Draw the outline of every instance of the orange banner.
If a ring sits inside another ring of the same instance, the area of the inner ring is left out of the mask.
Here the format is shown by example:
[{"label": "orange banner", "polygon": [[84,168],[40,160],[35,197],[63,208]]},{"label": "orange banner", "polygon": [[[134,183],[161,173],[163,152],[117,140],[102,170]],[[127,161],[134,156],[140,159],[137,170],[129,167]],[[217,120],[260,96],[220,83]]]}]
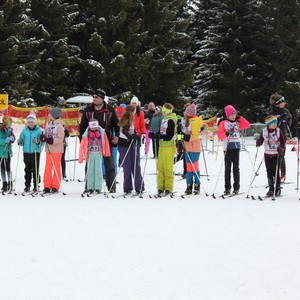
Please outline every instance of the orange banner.
[{"label": "orange banner", "polygon": [[[48,106],[39,107],[27,108],[16,107],[12,105],[9,105],[7,111],[8,115],[13,118],[14,124],[19,125],[25,124],[27,116],[29,115],[31,111],[35,112],[37,119],[37,124],[43,128],[45,128],[46,122],[47,124],[47,119],[49,108]],[[76,107],[77,108],[66,108],[62,109],[63,113],[61,118],[69,131],[71,136],[79,135],[79,128],[80,116],[79,112],[80,108]]]}]

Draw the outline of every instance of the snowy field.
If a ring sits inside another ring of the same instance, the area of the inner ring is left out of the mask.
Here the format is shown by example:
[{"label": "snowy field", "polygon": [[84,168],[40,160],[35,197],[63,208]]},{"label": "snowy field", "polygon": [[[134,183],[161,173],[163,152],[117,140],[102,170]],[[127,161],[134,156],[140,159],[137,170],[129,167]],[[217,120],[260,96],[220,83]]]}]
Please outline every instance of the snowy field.
[{"label": "snowy field", "polygon": [[[241,195],[227,199],[206,197],[202,187],[200,196],[183,199],[179,196],[185,189],[185,181],[179,176],[175,177],[175,198],[149,199],[149,193],[142,198],[105,198],[102,194],[91,198],[81,196],[85,183],[77,181],[84,179],[84,165],[76,165],[75,181],[63,182],[62,189],[67,195],[43,197],[0,195],[0,300],[7,300],[150,300],[247,299],[263,300],[268,299],[300,299],[300,233],[300,196],[295,189],[297,184],[297,154],[290,151],[292,146],[287,147],[287,184],[283,185],[282,196],[274,201],[268,199],[263,201],[246,199],[256,150],[253,139],[245,142],[247,151],[241,151]],[[217,156],[209,150],[216,150],[211,141],[203,141],[209,177],[203,176],[202,181],[206,193],[218,196],[224,191],[223,168],[218,182],[217,181],[223,157],[221,150]],[[22,152],[20,152],[17,176],[15,172],[17,164],[18,145],[14,145],[13,176],[16,180],[16,191],[20,194],[24,188]],[[265,195],[267,180],[264,163],[248,195]],[[156,192],[155,160],[148,159],[145,178],[147,191]],[[69,138],[70,147],[65,159],[74,159],[75,138]],[[117,195],[122,193],[122,171],[118,175]],[[73,179],[74,163],[67,164],[67,175]],[[255,170],[263,158],[262,146],[258,153]],[[200,163],[202,174],[206,174],[202,153]],[[176,173],[182,172],[182,161],[176,167]],[[43,171],[45,158],[43,153],[41,166]],[[146,161],[143,157],[142,169]]]}]

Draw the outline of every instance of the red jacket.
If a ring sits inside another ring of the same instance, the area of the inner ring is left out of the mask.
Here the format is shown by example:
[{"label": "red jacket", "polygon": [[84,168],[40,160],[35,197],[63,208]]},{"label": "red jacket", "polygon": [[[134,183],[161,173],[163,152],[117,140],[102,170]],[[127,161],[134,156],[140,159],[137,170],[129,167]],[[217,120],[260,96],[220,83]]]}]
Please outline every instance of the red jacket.
[{"label": "red jacket", "polygon": [[134,117],[134,128],[138,135],[141,136],[141,135],[146,133],[146,129],[144,117],[144,113],[140,111],[139,115],[135,114]]}]

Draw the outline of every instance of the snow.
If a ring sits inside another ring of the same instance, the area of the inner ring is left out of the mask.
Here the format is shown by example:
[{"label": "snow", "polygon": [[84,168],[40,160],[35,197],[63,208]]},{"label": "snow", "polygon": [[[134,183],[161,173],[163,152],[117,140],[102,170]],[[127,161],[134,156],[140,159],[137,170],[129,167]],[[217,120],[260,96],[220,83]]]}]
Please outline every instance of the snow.
[{"label": "snow", "polygon": [[[241,195],[227,199],[207,197],[202,192],[200,196],[184,199],[178,196],[185,190],[185,181],[175,175],[175,198],[150,199],[146,193],[143,198],[106,198],[102,195],[89,198],[80,196],[85,184],[77,181],[84,178],[84,165],[76,165],[76,181],[62,182],[62,190],[68,194],[45,197],[26,197],[11,195],[0,196],[0,294],[2,300],[37,300],[60,299],[84,300],[88,299],[133,300],[256,299],[300,299],[299,281],[300,271],[299,251],[300,247],[299,234],[300,226],[299,217],[300,203],[296,188],[297,157],[289,144],[286,156],[288,173],[287,180],[290,184],[283,185],[282,197],[275,200],[256,201],[246,198],[252,172],[251,164],[254,160],[256,149],[250,137],[246,142],[246,151],[241,151],[240,159],[241,175]],[[209,177],[200,177],[207,193],[212,194],[216,186],[216,195],[220,195],[224,188],[223,169],[217,185],[217,178],[222,162],[221,147],[216,156],[217,142],[202,142],[207,149],[204,153],[208,168]],[[24,186],[22,151],[18,154],[18,146],[14,144],[14,156],[12,162],[13,176],[16,180],[16,191],[21,192]],[[146,190],[154,194],[156,187],[155,160],[148,158],[146,168]],[[267,181],[264,164],[254,182],[255,187],[250,189],[250,195],[264,195]],[[74,158],[75,138],[69,138],[69,148],[65,159]],[[74,163],[67,163],[67,176],[73,179]],[[122,192],[122,170],[118,175],[118,195]],[[258,153],[255,170],[263,158],[262,146]],[[206,175],[202,153],[200,164],[202,174]],[[183,166],[181,161],[176,167],[176,172],[180,172]],[[41,165],[43,171],[45,157],[43,153]],[[142,168],[147,160],[142,157]],[[145,155],[141,148],[141,156]]]}]

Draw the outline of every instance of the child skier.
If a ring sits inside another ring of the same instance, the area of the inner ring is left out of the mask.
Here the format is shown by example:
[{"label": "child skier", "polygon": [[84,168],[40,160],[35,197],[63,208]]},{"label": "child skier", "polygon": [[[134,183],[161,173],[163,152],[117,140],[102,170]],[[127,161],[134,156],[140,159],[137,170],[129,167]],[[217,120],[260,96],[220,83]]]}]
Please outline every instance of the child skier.
[{"label": "child skier", "polygon": [[173,170],[174,158],[176,151],[176,131],[177,117],[173,110],[174,109],[173,105],[169,103],[165,103],[162,109],[163,115],[164,113],[164,118],[161,123],[160,130],[160,139],[159,143],[160,147],[159,149],[157,167],[157,172],[158,196],[161,197],[164,192],[166,196],[173,192],[174,178]]},{"label": "child skier", "polygon": [[124,177],[123,189],[125,194],[131,193],[133,189],[132,176],[134,180],[134,185],[136,193],[141,194],[144,190],[144,184],[143,179],[141,174],[140,159],[137,148],[141,138],[135,130],[134,125],[134,115],[135,107],[131,105],[127,105],[124,113],[123,113],[119,122],[120,130],[118,145],[118,149],[120,156],[120,161],[123,165]]},{"label": "child skier", "polygon": [[11,162],[11,158],[13,155],[12,149],[12,145],[11,145],[15,140],[15,136],[11,127],[12,123],[12,119],[8,116],[0,116],[0,158],[1,156],[0,163],[1,170],[2,186],[2,192],[11,191],[12,191],[12,183]]},{"label": "child skier", "polygon": [[250,124],[244,117],[240,116],[237,117],[237,112],[235,108],[231,105],[227,105],[225,108],[225,112],[226,118],[220,120],[218,128],[218,138],[223,141],[224,156],[225,164],[225,188],[224,195],[229,195],[231,191],[231,165],[233,165],[233,175],[234,179],[233,190],[233,194],[239,194],[240,184],[239,157],[240,147],[241,147],[240,138],[240,131],[249,128]]},{"label": "child skier", "polygon": [[197,117],[197,113],[195,104],[191,104],[191,105],[187,107],[184,113],[184,122],[182,122],[182,130],[184,134],[184,141],[185,157],[187,168],[186,179],[187,187],[185,193],[186,195],[192,194],[193,190],[193,181],[194,183],[194,194],[200,194],[200,179],[199,164],[199,160],[201,149],[200,134],[201,128],[203,125],[203,120],[201,116]]},{"label": "child skier", "polygon": [[85,160],[87,161],[86,186],[89,194],[96,193],[100,193],[103,187],[102,161],[103,156],[110,156],[110,148],[108,139],[104,129],[99,126],[99,122],[93,118],[88,124],[88,127],[82,136],[79,152],[79,158],[78,162],[81,163]]},{"label": "child skier", "polygon": [[17,142],[19,146],[23,146],[23,159],[25,166],[24,173],[25,171],[25,185],[24,192],[30,192],[31,181],[33,175],[33,190],[35,193],[38,189],[39,179],[39,169],[40,153],[42,149],[42,144],[40,138],[40,136],[43,132],[41,128],[36,124],[37,119],[35,113],[31,112],[26,119],[26,125],[22,131],[19,138]]},{"label": "child skier", "polygon": [[41,134],[40,137],[41,141],[46,143],[45,147],[46,157],[46,163],[44,173],[44,188],[43,192],[48,193],[52,192],[55,193],[59,191],[61,182],[61,157],[64,150],[63,148],[64,138],[64,129],[62,120],[60,118],[62,114],[62,110],[59,108],[53,108],[49,110],[48,120],[49,120],[46,126],[45,134]]},{"label": "child skier", "polygon": [[[285,138],[283,133],[281,129],[277,127],[278,121],[276,116],[270,115],[265,120],[266,127],[262,131],[259,138],[256,142],[256,146],[258,147],[264,144],[265,151],[264,153],[264,157],[267,173],[268,183],[269,189],[266,195],[270,197],[274,195],[274,189],[275,191],[275,195],[278,196],[281,194],[280,179],[279,173],[281,161],[284,156],[285,152]],[[276,182],[276,187],[273,186]]]}]

